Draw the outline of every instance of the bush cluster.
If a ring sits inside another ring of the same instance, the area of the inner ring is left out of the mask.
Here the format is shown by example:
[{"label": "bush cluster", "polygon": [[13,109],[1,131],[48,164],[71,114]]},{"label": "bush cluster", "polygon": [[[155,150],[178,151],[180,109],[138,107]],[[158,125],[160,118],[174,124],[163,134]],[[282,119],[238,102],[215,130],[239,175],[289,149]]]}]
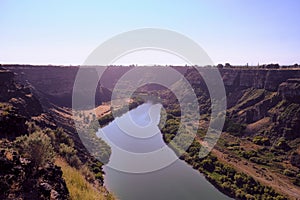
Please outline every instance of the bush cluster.
[{"label": "bush cluster", "polygon": [[[199,152],[201,148],[201,144],[195,140],[194,141],[187,151],[187,153],[185,153],[180,157],[190,164],[196,169],[205,174],[208,179],[217,187],[225,193],[229,195],[238,199],[258,199],[262,200],[266,199],[281,200],[287,199],[274,191],[271,187],[262,185],[251,177],[244,173],[238,172],[232,167],[228,165],[222,163],[218,161],[218,159],[210,154],[204,158],[199,158]],[[172,114],[172,117],[167,117],[166,125],[162,128],[162,132],[165,140],[168,142],[174,137],[177,132],[179,119],[175,118]],[[264,164],[263,160],[257,157],[257,152],[253,151],[241,151],[243,158],[249,159],[253,162],[261,163]],[[242,125],[235,124],[231,121],[227,121],[227,131],[236,134],[240,134],[244,128]],[[227,146],[231,148],[240,146],[237,144],[228,144]],[[261,140],[266,141],[262,138]]]},{"label": "bush cluster", "polygon": [[15,141],[15,144],[20,153],[25,157],[29,159],[35,168],[42,167],[48,162],[52,162],[54,158],[55,154],[55,153],[54,149],[51,143],[51,139],[39,129],[31,134],[18,137]]}]

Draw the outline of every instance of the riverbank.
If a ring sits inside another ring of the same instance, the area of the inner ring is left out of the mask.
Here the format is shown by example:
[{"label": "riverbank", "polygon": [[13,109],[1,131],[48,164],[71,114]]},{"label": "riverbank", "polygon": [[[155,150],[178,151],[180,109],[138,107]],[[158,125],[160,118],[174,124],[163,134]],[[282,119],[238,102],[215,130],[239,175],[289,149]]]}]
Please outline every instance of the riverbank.
[{"label": "riverbank", "polygon": [[[119,123],[124,124],[128,123],[129,118],[136,124],[140,124],[149,125],[149,127],[156,126],[160,118],[161,106],[146,103],[130,111],[107,125],[97,132],[98,137],[102,138],[111,148],[112,153],[108,164],[104,166],[105,175],[104,184],[122,200],[145,199],[145,200],[160,199],[172,199],[176,200],[187,199],[202,199],[229,200],[231,199],[215,188],[203,175],[193,168],[187,163],[182,160],[178,159],[173,150],[166,146],[161,133],[158,128],[154,133],[152,128],[145,128],[141,133],[141,129],[131,129],[130,136],[123,129],[118,126]],[[135,153],[144,152],[156,152],[159,154],[139,157],[130,157],[131,153],[125,154],[120,152],[120,149]],[[171,157],[171,162],[164,163],[163,161],[170,160]],[[139,138],[149,136],[150,133],[151,136],[144,139]],[[164,151],[160,151],[162,147],[166,147]],[[149,119],[149,111],[152,110]],[[131,159],[129,164],[127,158]],[[116,166],[118,170],[114,170]],[[125,169],[126,173],[123,172]]]},{"label": "riverbank", "polygon": [[[227,195],[237,199],[288,199],[276,191],[268,184],[262,184],[261,182],[250,175],[248,175],[247,171],[240,171],[235,169],[232,165],[232,163],[225,162],[225,160],[218,157],[214,155],[215,150],[209,153],[209,155],[204,158],[199,158],[199,152],[202,146],[202,141],[196,138],[187,150],[180,158],[184,160],[191,165],[195,169],[204,174],[209,181],[217,188],[222,192]],[[166,109],[169,116],[167,116],[167,120],[163,129],[162,130],[166,144],[170,143],[177,133],[180,121],[180,116],[176,117],[168,113],[173,110],[172,106],[168,105]],[[174,152],[179,152],[175,147]],[[237,165],[239,163],[234,163]]]},{"label": "riverbank", "polygon": [[[185,161],[201,173],[204,174],[207,180],[223,193],[231,197],[238,199],[282,199],[280,200],[288,199],[277,193],[274,189],[269,186],[262,185],[260,182],[243,172],[237,170],[229,163],[210,153],[205,159],[199,159],[197,152],[199,152],[201,146],[199,141],[195,140],[191,146],[186,153],[179,158]],[[99,119],[103,126],[104,126],[113,120],[113,118],[104,117]],[[171,133],[165,132],[162,130],[163,137],[165,142],[168,143],[170,142],[168,135],[173,134]],[[166,118],[174,120],[174,116],[172,117],[168,117]],[[167,119],[165,126],[169,125]],[[176,117],[175,120],[179,120]]]},{"label": "riverbank", "polygon": [[[248,174],[258,181],[265,185],[271,186],[273,188],[278,192],[285,195],[290,199],[296,200],[300,198],[300,192],[299,187],[291,183],[284,175],[277,173],[273,170],[267,167],[254,164],[254,163],[246,159],[241,158],[234,155],[225,149],[217,147],[212,150],[212,154],[218,158],[222,162],[231,166],[236,170],[240,172]],[[254,145],[252,144],[246,144],[242,146],[250,145]],[[246,141],[242,141],[245,143]],[[227,133],[224,134],[227,135]]]}]

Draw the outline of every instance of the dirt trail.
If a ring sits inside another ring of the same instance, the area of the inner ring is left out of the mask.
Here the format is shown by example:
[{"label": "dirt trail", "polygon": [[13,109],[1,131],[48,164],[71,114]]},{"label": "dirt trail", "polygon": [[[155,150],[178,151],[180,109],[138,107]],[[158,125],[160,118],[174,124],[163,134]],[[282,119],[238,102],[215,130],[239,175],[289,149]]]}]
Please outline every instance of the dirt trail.
[{"label": "dirt trail", "polygon": [[211,152],[222,162],[228,164],[234,167],[237,171],[242,172],[251,176],[255,179],[262,183],[264,185],[270,186],[280,193],[285,195],[289,198],[295,200],[300,200],[300,188],[292,184],[287,178],[280,174],[270,171],[269,169],[263,168],[252,163],[251,162],[244,159],[238,158],[224,152],[222,152],[214,148]]}]

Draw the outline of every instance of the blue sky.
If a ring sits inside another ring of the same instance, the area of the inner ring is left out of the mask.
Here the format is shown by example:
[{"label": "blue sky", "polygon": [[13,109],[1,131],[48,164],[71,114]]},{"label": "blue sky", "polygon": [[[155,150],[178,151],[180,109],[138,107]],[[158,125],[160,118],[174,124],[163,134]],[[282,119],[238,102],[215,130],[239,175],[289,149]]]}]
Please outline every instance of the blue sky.
[{"label": "blue sky", "polygon": [[257,63],[272,63],[289,64],[300,63],[300,1],[294,0],[211,0],[204,1],[198,0],[183,1],[179,0],[170,0],[160,1],[156,0],[106,1],[60,1],[56,0],[50,1],[26,0],[22,1],[12,0],[0,0],[0,63],[62,64],[66,65],[73,64],[82,64],[87,56],[102,42],[117,34],[134,29],[148,27],[170,29],[186,35],[198,43],[205,50],[215,63],[250,64],[257,65]]}]

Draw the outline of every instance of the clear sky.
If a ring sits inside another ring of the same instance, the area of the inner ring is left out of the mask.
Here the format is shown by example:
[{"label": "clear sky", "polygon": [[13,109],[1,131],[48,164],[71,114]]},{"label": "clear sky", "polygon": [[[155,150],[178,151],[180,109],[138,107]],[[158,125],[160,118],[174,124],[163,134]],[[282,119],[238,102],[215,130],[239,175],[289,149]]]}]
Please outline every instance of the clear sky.
[{"label": "clear sky", "polygon": [[134,29],[148,27],[170,29],[186,35],[198,43],[205,50],[215,63],[250,64],[257,65],[257,63],[272,63],[289,64],[300,63],[300,1],[296,0],[208,0],[204,1],[198,0],[151,0],[111,1],[64,1],[54,0],[50,1],[30,0],[19,1],[15,0],[0,0],[0,63],[62,64],[66,65],[73,64],[82,64],[91,51],[108,38],[120,33]]}]

